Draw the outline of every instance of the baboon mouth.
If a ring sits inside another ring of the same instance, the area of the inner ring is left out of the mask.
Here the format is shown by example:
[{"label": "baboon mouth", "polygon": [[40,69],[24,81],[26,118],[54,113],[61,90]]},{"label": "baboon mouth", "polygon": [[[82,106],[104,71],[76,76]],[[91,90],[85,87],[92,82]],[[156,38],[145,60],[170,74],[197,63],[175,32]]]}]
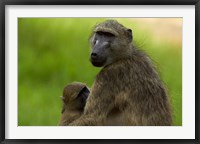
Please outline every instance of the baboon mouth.
[{"label": "baboon mouth", "polygon": [[97,61],[91,60],[91,63],[94,65],[92,66],[101,67],[105,64],[104,63],[103,61]]}]

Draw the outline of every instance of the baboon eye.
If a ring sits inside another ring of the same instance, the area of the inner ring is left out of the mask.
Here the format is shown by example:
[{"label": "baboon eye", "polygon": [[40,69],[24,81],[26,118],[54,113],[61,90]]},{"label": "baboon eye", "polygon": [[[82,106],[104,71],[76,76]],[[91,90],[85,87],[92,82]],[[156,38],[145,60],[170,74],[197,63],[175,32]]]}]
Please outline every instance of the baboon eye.
[{"label": "baboon eye", "polygon": [[97,41],[96,38],[93,42],[94,46],[97,42]]},{"label": "baboon eye", "polygon": [[109,32],[106,32],[98,31],[97,34],[102,35],[109,37],[115,37],[115,35]]}]

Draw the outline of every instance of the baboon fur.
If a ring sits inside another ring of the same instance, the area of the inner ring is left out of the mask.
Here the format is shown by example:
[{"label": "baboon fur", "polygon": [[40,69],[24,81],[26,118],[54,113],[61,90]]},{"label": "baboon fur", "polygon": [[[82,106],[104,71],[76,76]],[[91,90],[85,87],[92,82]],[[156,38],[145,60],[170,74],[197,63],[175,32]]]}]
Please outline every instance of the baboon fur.
[{"label": "baboon fur", "polygon": [[83,115],[79,118],[68,125],[75,126],[89,126],[108,125],[112,125],[112,119],[118,120],[116,125],[137,126],[168,126],[172,125],[172,119],[170,102],[165,87],[160,79],[158,74],[150,58],[143,52],[137,49],[132,42],[132,31],[128,29],[114,20],[108,20],[95,26],[91,38],[91,46],[92,48],[91,61],[94,66],[103,67],[101,71],[97,75],[85,106]]},{"label": "baboon fur", "polygon": [[64,126],[67,125],[73,121],[77,119],[82,115],[83,111],[86,101],[87,97],[89,94],[89,89],[87,94],[87,88],[85,84],[84,83],[74,82],[65,87],[63,91],[63,96],[61,96],[63,103],[62,111],[61,113],[61,117],[60,121],[58,125],[60,126]]}]

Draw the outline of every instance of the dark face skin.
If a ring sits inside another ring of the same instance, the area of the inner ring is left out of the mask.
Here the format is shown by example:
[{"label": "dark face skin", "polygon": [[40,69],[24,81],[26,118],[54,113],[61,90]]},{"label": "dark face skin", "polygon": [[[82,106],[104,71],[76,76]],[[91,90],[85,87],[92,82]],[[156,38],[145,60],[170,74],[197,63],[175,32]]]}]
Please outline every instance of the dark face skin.
[{"label": "dark face skin", "polygon": [[112,47],[114,46],[112,46],[115,39],[116,39],[115,35],[112,34],[108,32],[104,32],[98,31],[100,32],[96,32],[93,36],[92,43],[92,50],[90,58],[91,63],[95,66],[97,67],[101,67],[106,65],[111,60],[107,59],[109,58],[109,54],[112,53]]}]

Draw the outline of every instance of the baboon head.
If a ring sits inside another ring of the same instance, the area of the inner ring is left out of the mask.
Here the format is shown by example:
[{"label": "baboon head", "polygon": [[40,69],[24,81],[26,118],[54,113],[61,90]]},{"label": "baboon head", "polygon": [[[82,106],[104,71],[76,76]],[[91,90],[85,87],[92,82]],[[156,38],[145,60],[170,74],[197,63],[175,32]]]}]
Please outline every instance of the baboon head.
[{"label": "baboon head", "polygon": [[74,82],[70,84],[65,87],[63,92],[63,96],[61,96],[61,98],[63,101],[63,106],[62,113],[63,113],[65,109],[76,110],[82,110],[84,107],[89,94],[89,91],[86,85],[82,83],[76,82]]},{"label": "baboon head", "polygon": [[93,65],[99,67],[105,66],[110,64],[118,60],[127,57],[129,54],[130,56],[130,49],[132,49],[132,30],[124,27],[124,26],[118,23],[117,21],[113,20],[108,20],[95,26],[90,41],[92,49],[91,52],[90,60]]}]

